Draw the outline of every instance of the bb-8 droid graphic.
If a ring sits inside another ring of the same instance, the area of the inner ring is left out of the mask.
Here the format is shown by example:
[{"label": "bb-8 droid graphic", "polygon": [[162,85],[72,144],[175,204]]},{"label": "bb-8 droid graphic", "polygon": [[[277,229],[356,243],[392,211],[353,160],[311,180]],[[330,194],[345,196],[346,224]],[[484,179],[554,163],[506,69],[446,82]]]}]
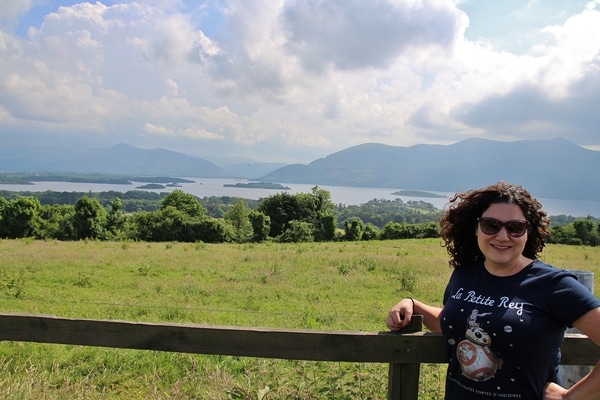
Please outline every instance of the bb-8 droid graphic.
[{"label": "bb-8 droid graphic", "polygon": [[457,347],[457,355],[462,371],[463,375],[472,380],[481,382],[486,381],[492,378],[501,365],[501,360],[497,359],[495,355],[490,348],[491,338],[489,334],[477,325],[468,328],[466,332],[466,338],[459,343]]}]

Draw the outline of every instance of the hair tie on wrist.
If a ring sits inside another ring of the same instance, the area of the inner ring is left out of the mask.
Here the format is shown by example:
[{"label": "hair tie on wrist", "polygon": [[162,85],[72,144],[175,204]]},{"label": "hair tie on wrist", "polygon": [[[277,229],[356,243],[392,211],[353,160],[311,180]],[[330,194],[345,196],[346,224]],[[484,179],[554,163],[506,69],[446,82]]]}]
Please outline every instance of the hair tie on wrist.
[{"label": "hair tie on wrist", "polygon": [[411,300],[413,308],[413,311],[415,307],[415,303],[413,298],[409,297],[406,298],[410,300]]}]

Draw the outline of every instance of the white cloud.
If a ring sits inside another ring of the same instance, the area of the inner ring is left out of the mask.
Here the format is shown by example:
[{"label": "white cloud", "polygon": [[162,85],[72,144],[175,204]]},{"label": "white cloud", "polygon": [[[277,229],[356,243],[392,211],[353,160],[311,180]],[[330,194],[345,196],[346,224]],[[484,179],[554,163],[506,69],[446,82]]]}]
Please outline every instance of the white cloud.
[{"label": "white cloud", "polygon": [[416,49],[436,52],[451,47],[461,32],[466,26],[466,19],[463,13],[457,10],[451,3],[432,0],[414,1],[399,1],[377,0],[366,2],[359,0],[337,0],[327,1],[300,0],[287,3],[282,14],[284,30],[288,40],[285,46],[289,53],[298,56],[305,67],[319,71],[330,65],[340,69],[361,69],[366,67],[383,68],[389,67],[394,60],[406,53]]},{"label": "white cloud", "polygon": [[33,0],[0,0],[0,23],[7,23],[10,25],[14,24],[18,19],[20,17],[28,11],[30,10],[33,5]]},{"label": "white cloud", "polygon": [[555,45],[546,48],[542,55],[546,61],[545,68],[542,72],[542,84],[551,90],[553,94],[564,96],[569,94],[570,86],[588,75],[598,73],[600,45],[600,11],[596,9],[600,2],[596,1],[588,3],[583,12],[570,18],[562,26],[549,26],[542,31],[552,35],[556,41]]},{"label": "white cloud", "polygon": [[225,140],[225,138],[221,135],[216,134],[212,132],[210,132],[203,128],[199,127],[191,127],[183,130],[183,136],[196,139],[217,140]]},{"label": "white cloud", "polygon": [[176,134],[175,133],[172,129],[162,126],[155,125],[151,123],[145,123],[144,126],[144,131],[150,134],[160,135],[167,136],[173,136]]},{"label": "white cloud", "polygon": [[[600,91],[600,17],[596,1],[537,32],[546,39],[519,55],[494,46],[492,41],[471,41],[465,36],[470,17],[452,2],[437,0],[272,0],[148,1],[82,3],[55,9],[23,39],[0,29],[0,136],[18,126],[58,133],[66,131],[104,139],[107,145],[124,141],[139,146],[191,151],[210,151],[212,156],[236,152],[305,162],[366,141],[405,146],[420,143],[449,143],[472,136],[506,139],[563,136],[587,147],[597,145],[597,113],[588,104],[597,104]],[[1,11],[15,20],[33,5],[29,2],[15,2],[13,9]],[[526,19],[526,9],[520,8],[518,20]]]},{"label": "white cloud", "polygon": [[[490,88],[481,92],[484,96],[469,99],[455,108],[452,115],[470,127],[478,127],[485,135],[510,138],[545,138],[555,136],[563,136],[580,144],[592,146],[598,142],[593,129],[600,121],[592,106],[600,100],[600,13],[596,8],[599,3],[589,3],[586,9],[566,20],[564,24],[545,28],[545,32],[552,33],[555,39],[554,43],[535,48],[531,55],[514,57],[514,60],[489,76],[496,77],[511,75],[515,78],[511,84],[500,85],[496,81],[497,89]],[[502,61],[510,60],[510,56],[503,56]]]}]

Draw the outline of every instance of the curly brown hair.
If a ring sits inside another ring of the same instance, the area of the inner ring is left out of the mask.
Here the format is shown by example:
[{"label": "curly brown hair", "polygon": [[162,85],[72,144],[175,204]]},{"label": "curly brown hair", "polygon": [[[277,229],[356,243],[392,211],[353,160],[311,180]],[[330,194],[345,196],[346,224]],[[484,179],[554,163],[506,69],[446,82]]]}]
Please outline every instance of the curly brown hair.
[{"label": "curly brown hair", "polygon": [[530,224],[527,241],[522,254],[527,258],[535,259],[545,245],[545,240],[549,232],[548,228],[550,221],[540,202],[531,196],[527,190],[520,186],[504,182],[499,182],[484,188],[455,194],[451,199],[446,211],[440,220],[441,230],[441,235],[450,258],[449,263],[451,267],[457,267],[484,260],[484,256],[479,248],[475,234],[477,227],[478,219],[491,204],[502,203],[519,205],[526,219]]}]

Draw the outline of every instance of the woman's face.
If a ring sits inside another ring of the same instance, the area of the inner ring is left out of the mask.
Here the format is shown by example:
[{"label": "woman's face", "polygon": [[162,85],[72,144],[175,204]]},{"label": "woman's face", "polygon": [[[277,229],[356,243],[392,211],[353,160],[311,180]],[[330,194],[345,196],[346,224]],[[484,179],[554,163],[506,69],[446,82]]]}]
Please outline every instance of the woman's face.
[{"label": "woman's face", "polygon": [[[502,276],[507,276],[512,275],[518,272],[531,261],[522,255],[524,249],[528,238],[527,230],[522,236],[518,237],[509,234],[506,226],[504,226],[495,234],[487,234],[482,231],[482,223],[478,223],[476,232],[478,245],[485,258],[485,265],[489,272],[495,275]],[[525,217],[520,207],[515,204],[499,203],[490,205],[490,207],[482,213],[481,218],[493,218],[503,223],[510,221],[524,221]]]}]

